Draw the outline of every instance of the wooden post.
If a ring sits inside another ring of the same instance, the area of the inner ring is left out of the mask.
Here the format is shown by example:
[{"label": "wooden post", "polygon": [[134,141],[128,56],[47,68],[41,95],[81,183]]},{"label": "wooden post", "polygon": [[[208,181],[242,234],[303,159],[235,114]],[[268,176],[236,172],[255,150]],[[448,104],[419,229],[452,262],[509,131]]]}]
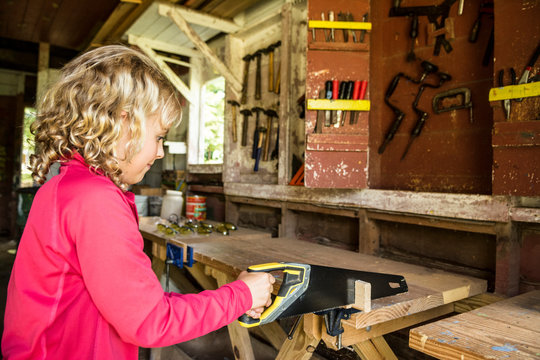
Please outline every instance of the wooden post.
[{"label": "wooden post", "polygon": [[375,221],[369,218],[368,212],[364,209],[360,209],[358,212],[359,216],[359,252],[370,255],[376,255],[379,249],[380,235],[378,226]]},{"label": "wooden post", "polygon": [[496,225],[496,262],[495,285],[495,292],[509,296],[514,296],[519,293],[520,259],[520,247],[517,227],[511,222],[501,224]]}]

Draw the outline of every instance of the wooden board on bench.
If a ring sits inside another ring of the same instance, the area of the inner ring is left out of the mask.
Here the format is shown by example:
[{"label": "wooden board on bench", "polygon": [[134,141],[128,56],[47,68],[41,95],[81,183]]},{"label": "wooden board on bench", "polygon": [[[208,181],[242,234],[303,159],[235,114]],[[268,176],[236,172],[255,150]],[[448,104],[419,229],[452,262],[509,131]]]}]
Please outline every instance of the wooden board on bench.
[{"label": "wooden board on bench", "polygon": [[440,359],[506,359],[540,359],[540,290],[536,290],[510,298],[461,314],[415,328],[410,331],[409,343],[410,347]]}]

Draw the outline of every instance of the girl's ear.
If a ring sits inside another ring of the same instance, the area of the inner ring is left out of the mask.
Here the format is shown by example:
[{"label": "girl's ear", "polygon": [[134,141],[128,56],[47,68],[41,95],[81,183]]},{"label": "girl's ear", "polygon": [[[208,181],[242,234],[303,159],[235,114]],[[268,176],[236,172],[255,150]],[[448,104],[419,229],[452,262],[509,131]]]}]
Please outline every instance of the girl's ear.
[{"label": "girl's ear", "polygon": [[128,117],[128,115],[126,111],[124,110],[122,110],[120,114],[120,119],[121,117],[122,121],[126,121]]}]

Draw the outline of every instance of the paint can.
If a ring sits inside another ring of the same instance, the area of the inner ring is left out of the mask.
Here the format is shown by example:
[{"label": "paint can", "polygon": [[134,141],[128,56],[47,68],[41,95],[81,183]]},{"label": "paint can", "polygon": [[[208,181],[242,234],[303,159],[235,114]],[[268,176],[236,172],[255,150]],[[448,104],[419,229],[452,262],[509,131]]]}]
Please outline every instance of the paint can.
[{"label": "paint can", "polygon": [[187,196],[186,203],[186,216],[188,219],[205,220],[206,218],[206,196],[201,196],[195,195],[193,196]]}]

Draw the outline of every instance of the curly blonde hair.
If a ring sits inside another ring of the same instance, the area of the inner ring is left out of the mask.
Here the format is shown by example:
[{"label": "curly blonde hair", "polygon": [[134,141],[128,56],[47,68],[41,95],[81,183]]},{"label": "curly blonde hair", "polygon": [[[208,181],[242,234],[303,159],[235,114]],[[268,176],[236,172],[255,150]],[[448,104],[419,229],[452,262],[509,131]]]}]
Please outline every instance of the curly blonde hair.
[{"label": "curly blonde hair", "polygon": [[[159,115],[162,127],[166,129],[181,121],[181,106],[178,93],[174,87],[163,75],[153,61],[139,51],[120,45],[108,45],[90,51],[74,59],[63,68],[60,79],[47,91],[38,109],[36,120],[31,126],[31,130],[35,137],[35,153],[31,157],[31,169],[34,180],[41,184],[45,182],[47,173],[54,162],[70,160],[74,152],[78,152],[85,160],[91,170],[106,175],[121,189],[126,190],[128,186],[120,180],[122,172],[119,166],[119,160],[129,160],[143,147],[145,122],[150,115]],[[126,130],[131,138],[125,148],[126,159],[118,159],[116,152],[117,141]],[[122,112],[127,113],[128,125],[127,130],[121,116]]]}]

